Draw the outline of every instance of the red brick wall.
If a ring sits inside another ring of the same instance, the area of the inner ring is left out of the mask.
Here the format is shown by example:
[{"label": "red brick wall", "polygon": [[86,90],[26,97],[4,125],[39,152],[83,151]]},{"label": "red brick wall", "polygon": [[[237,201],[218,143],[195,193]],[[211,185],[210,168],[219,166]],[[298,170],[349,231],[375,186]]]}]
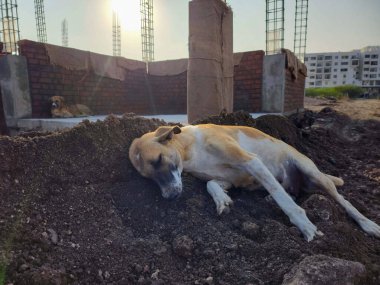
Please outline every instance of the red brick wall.
[{"label": "red brick wall", "polygon": [[[118,80],[99,76],[91,72],[79,70],[68,70],[62,67],[51,64],[44,44],[31,41],[24,40],[19,42],[20,54],[27,58],[33,117],[50,117],[50,107],[49,98],[56,95],[64,97],[68,104],[85,104],[96,114],[107,114],[111,113],[120,114],[127,112],[133,112],[137,114],[175,114],[186,113],[186,105],[187,71],[177,75],[165,76],[148,75],[141,69],[127,72],[125,81]],[[263,51],[245,52],[239,65],[235,66],[234,87],[234,109],[255,112],[261,110],[261,98]]]},{"label": "red brick wall", "polygon": [[244,53],[242,58],[240,64],[235,66],[234,71],[234,110],[244,110],[250,112],[260,112],[262,109],[261,102],[263,65],[264,51],[251,51]]},{"label": "red brick wall", "polygon": [[50,117],[50,107],[49,98],[54,95],[63,96],[68,104],[78,103],[87,105],[96,114],[101,114],[133,112],[141,114],[152,114],[153,111],[150,97],[147,91],[145,70],[128,71],[126,75],[126,81],[121,81],[114,79],[99,76],[89,72],[80,70],[68,70],[59,66],[51,66],[45,46],[39,43],[28,41],[19,42],[20,54],[27,57],[30,89],[32,102],[32,117]]},{"label": "red brick wall", "polygon": [[298,110],[302,110],[304,107],[304,100],[305,80],[305,76],[300,73],[298,73],[298,75],[297,79],[293,80],[291,73],[288,69],[286,69],[285,80],[285,92],[284,97],[285,95],[284,108],[284,113],[295,112]]},{"label": "red brick wall", "polygon": [[160,100],[155,103],[155,107],[159,109],[162,114],[186,114],[187,110],[187,71],[180,74],[168,76],[159,76],[149,75],[149,89],[151,92],[153,98],[160,98]]}]

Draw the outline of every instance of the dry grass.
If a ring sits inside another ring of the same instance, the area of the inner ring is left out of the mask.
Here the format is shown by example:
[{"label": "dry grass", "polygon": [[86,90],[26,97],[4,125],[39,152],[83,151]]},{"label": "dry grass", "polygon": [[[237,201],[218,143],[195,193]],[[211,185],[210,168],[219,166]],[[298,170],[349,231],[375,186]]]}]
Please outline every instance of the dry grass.
[{"label": "dry grass", "polygon": [[358,100],[343,99],[333,102],[328,100],[305,97],[305,108],[315,111],[319,111],[327,106],[333,108],[338,111],[346,114],[353,119],[363,120],[367,120],[371,119],[380,121],[380,100],[376,99],[356,99]]}]

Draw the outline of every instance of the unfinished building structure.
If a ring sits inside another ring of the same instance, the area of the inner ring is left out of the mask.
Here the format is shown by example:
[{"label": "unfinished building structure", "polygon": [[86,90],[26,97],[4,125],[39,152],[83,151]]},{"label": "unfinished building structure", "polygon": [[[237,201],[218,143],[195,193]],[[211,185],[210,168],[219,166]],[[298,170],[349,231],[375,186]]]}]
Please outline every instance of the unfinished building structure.
[{"label": "unfinished building structure", "polygon": [[4,44],[3,51],[9,53],[13,54],[17,54],[18,51],[17,44],[20,38],[19,24],[18,19],[18,9],[17,0],[0,0],[1,26],[1,40]]},{"label": "unfinished building structure", "polygon": [[112,37],[113,55],[116,56],[121,56],[121,32],[120,19],[118,11],[113,11],[112,18]]},{"label": "unfinished building structure", "polygon": [[282,48],[284,48],[284,0],[266,0],[266,54],[269,55],[273,54],[280,53]]},{"label": "unfinished building structure", "polygon": [[[216,30],[221,37],[215,37],[214,50],[219,57],[215,60],[205,60],[199,63],[199,58],[207,58],[205,54],[213,59],[214,55],[206,49],[201,56],[197,47],[202,46],[203,36],[193,31],[203,32],[200,19],[196,17],[200,12],[190,17],[189,37],[190,47],[190,59],[183,59],[151,62],[148,57],[141,61],[106,55],[26,40],[19,41],[20,56],[0,56],[0,69],[5,70],[0,76],[0,84],[7,121],[11,127],[20,127],[19,122],[21,118],[47,118],[51,116],[49,99],[53,96],[63,96],[68,104],[86,104],[95,115],[120,114],[131,112],[142,115],[165,114],[188,114],[190,103],[196,108],[202,105],[208,106],[217,105],[209,108],[212,112],[201,112],[200,116],[216,114],[223,109],[230,111],[244,110],[251,113],[260,112],[290,113],[302,110],[303,106],[305,75],[304,65],[294,65],[294,55],[290,52],[265,56],[264,50],[233,53],[232,44],[232,14],[225,18],[226,22],[220,21],[220,17],[225,17],[229,12],[228,7],[222,0],[208,1],[220,7],[220,13],[215,13],[215,26],[207,23],[207,28]],[[215,87],[217,97],[205,96]],[[189,104],[190,90],[195,91],[195,96]],[[194,89],[194,80],[202,84]],[[207,75],[206,70],[202,63],[212,72]],[[189,122],[199,118],[189,118]],[[7,94],[19,94],[11,97]],[[220,29],[224,24],[226,29]]]},{"label": "unfinished building structure", "polygon": [[39,42],[46,43],[47,41],[47,35],[45,19],[44,5],[44,1],[42,0],[36,0],[34,1],[35,5],[35,16],[36,22],[37,38]]},{"label": "unfinished building structure", "polygon": [[153,11],[153,0],[140,0],[141,22],[141,30],[142,52],[142,60],[145,62],[150,62],[154,61],[154,34]]},{"label": "unfinished building structure", "polygon": [[293,51],[299,60],[304,61],[304,58],[306,50],[307,29],[308,17],[308,0],[296,0],[295,19],[294,43],[294,46]]},{"label": "unfinished building structure", "polygon": [[61,27],[62,44],[63,47],[68,47],[68,22],[65,18],[62,22]]}]

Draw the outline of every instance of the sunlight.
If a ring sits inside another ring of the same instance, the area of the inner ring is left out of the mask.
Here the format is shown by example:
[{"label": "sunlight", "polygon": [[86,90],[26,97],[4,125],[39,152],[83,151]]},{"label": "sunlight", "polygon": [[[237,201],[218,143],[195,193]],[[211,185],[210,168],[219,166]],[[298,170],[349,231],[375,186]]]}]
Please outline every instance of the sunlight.
[{"label": "sunlight", "polygon": [[122,28],[123,29],[127,31],[138,31],[140,28],[140,0],[111,0],[111,7],[112,11],[118,13],[118,14],[120,18],[120,24]]}]

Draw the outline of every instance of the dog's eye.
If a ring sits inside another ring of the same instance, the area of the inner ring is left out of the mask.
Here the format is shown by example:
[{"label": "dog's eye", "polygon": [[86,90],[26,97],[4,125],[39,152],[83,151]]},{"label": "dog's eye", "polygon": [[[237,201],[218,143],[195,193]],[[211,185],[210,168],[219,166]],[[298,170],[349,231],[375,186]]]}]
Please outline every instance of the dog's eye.
[{"label": "dog's eye", "polygon": [[151,161],[152,166],[155,168],[159,168],[162,162],[162,154],[160,154],[156,160]]}]

